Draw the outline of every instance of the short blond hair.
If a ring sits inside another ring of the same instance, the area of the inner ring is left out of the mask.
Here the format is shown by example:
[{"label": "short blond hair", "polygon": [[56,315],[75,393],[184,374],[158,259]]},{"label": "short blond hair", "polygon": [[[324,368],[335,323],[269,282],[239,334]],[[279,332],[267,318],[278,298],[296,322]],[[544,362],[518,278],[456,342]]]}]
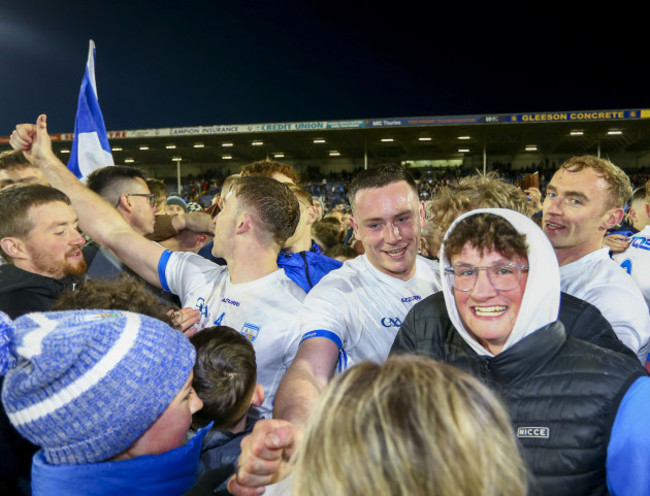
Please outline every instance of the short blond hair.
[{"label": "short blond hair", "polygon": [[560,166],[560,170],[564,170],[568,172],[579,172],[587,168],[591,169],[608,183],[609,189],[609,198],[605,205],[605,210],[612,208],[623,208],[632,194],[632,189],[630,179],[624,171],[614,164],[611,161],[593,156],[586,155],[586,156],[571,157]]},{"label": "short blond hair", "polygon": [[391,357],[381,365],[371,362],[362,362],[334,379],[322,397],[307,427],[297,456],[293,484],[293,496],[358,495],[391,496],[447,496],[522,495],[526,493],[526,474],[508,415],[493,393],[476,379],[457,369],[422,356],[403,355]]},{"label": "short blond hair", "polygon": [[528,204],[525,193],[516,186],[498,178],[494,172],[484,175],[478,174],[461,178],[458,183],[441,188],[437,194],[426,204],[427,221],[432,223],[444,234],[455,219],[463,213],[479,208],[506,208],[517,211],[528,216]]}]

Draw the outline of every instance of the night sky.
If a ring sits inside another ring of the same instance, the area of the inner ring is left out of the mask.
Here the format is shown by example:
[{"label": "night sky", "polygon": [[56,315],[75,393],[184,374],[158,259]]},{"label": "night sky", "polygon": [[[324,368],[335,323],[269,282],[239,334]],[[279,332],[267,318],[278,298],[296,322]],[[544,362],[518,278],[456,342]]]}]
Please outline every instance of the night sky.
[{"label": "night sky", "polygon": [[90,38],[97,46],[96,70],[99,98],[107,129],[114,130],[199,125],[522,112],[648,108],[646,42],[632,12],[570,15],[552,4],[518,7],[517,13],[495,4],[478,7],[458,2],[456,7],[434,3],[394,2],[383,6],[367,1],[329,2],[250,1],[206,2],[116,0],[108,2],[55,1],[0,2],[0,136],[7,136],[17,122],[33,121],[41,111],[49,114],[50,132],[71,132]]}]

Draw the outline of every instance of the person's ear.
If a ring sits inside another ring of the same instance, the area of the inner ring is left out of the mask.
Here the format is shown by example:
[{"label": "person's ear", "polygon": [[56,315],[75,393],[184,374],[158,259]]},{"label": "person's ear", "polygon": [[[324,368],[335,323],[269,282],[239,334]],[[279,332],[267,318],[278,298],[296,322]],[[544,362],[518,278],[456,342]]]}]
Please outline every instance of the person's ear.
[{"label": "person's ear", "polygon": [[131,198],[128,194],[121,194],[117,203],[116,207],[118,210],[121,209],[127,212],[129,212],[133,209]]},{"label": "person's ear", "polygon": [[308,226],[312,224],[316,221],[317,212],[316,211],[316,207],[312,206],[308,206],[306,209],[307,220],[306,225],[309,225]]},{"label": "person's ear", "polygon": [[353,216],[352,215],[349,219],[350,224],[353,229],[354,235],[356,240],[361,241],[361,239],[358,233],[358,227],[359,227],[355,220]]},{"label": "person's ear", "polygon": [[250,231],[252,227],[252,219],[249,213],[242,213],[239,217],[237,221],[236,228],[236,234],[241,234]]},{"label": "person's ear", "polygon": [[625,212],[622,208],[613,208],[605,213],[603,222],[600,227],[600,229],[606,231],[619,224],[622,220]]},{"label": "person's ear", "polygon": [[207,235],[203,233],[194,233],[194,238],[191,247],[192,249],[196,249],[202,246],[202,244],[206,241],[207,237]]},{"label": "person's ear", "polygon": [[265,395],[263,387],[259,384],[256,384],[253,394],[251,402],[251,406],[258,407],[260,407],[264,401]]},{"label": "person's ear", "polygon": [[27,259],[28,257],[23,240],[17,237],[5,237],[0,240],[0,245],[2,249],[6,255],[13,259]]}]

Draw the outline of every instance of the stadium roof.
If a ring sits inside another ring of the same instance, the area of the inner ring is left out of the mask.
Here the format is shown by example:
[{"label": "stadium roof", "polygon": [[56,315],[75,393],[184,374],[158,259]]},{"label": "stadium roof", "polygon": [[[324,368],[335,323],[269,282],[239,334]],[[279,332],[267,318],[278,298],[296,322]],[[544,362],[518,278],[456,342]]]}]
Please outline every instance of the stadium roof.
[{"label": "stadium roof", "polygon": [[[368,162],[391,161],[449,160],[473,155],[504,158],[518,156],[523,153],[535,154],[531,161],[557,155],[599,154],[606,156],[625,154],[634,156],[636,165],[647,165],[639,161],[650,151],[650,109],[627,109],[623,110],[582,111],[375,119],[201,126],[173,128],[109,131],[109,138],[115,162],[144,166],[172,164],[180,157],[183,164],[202,164],[208,166],[235,166],[266,158],[273,158],[290,163],[317,163],[325,165],[330,161],[348,159],[359,163],[367,156]],[[54,146],[64,161],[74,135],[70,134],[53,135]],[[1,144],[9,138],[0,138]]]}]

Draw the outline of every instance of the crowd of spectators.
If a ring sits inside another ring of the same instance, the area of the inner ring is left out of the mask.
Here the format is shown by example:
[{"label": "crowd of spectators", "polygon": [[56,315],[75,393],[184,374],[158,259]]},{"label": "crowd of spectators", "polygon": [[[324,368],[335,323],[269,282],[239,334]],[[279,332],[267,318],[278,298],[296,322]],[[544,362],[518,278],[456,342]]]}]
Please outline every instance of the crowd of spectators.
[{"label": "crowd of spectators", "polygon": [[238,173],[187,178],[180,192],[136,169],[117,165],[98,168],[82,184],[53,153],[44,114],[33,124],[18,125],[10,139],[15,151],[0,153],[0,370],[3,377],[0,423],[0,494],[149,495],[360,495],[650,495],[650,444],[648,356],[650,349],[650,288],[644,276],[650,268],[650,174],[645,168],[628,175],[608,160],[586,156],[514,170],[509,163],[492,163],[488,175],[461,168],[422,170],[391,163],[325,176],[310,168],[301,177],[292,165],[268,160],[246,164]]},{"label": "crowd of spectators", "polygon": [[[314,196],[321,198],[328,209],[346,199],[347,186],[352,177],[362,169],[358,169],[348,172],[338,172],[325,175],[320,173],[313,167],[308,167],[305,174],[301,176],[301,185]],[[420,198],[425,201],[435,196],[439,189],[450,184],[455,184],[460,178],[475,175],[479,171],[463,167],[448,167],[435,169],[419,168],[410,169],[416,180]],[[558,167],[558,163],[533,163],[527,167],[513,169],[511,164],[497,161],[489,164],[487,172],[495,174],[499,179],[518,186],[525,183],[527,175],[535,174],[538,179],[538,187],[543,195],[547,184]],[[204,208],[219,191],[225,177],[230,176],[230,169],[223,173],[212,170],[196,178],[191,175],[186,178],[182,186],[181,196],[188,202],[199,202]],[[644,185],[650,177],[650,168],[645,167],[627,172],[634,188]],[[169,185],[168,190],[173,191],[176,186]]]}]

